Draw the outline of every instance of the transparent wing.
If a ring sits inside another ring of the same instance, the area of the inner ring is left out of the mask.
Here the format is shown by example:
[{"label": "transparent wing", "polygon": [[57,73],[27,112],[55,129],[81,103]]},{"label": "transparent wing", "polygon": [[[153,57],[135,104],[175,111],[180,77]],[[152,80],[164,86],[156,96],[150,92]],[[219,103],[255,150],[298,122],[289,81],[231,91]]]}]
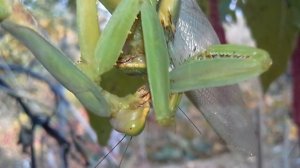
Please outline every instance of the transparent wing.
[{"label": "transparent wing", "polygon": [[[256,154],[257,145],[256,137],[253,124],[250,117],[247,115],[241,92],[238,85],[233,85],[224,87],[201,89],[187,92],[186,95],[203,115],[215,130],[226,142],[231,149],[236,150],[251,156]],[[182,0],[182,5],[180,10],[179,19],[176,26],[176,32],[174,36],[174,40],[169,44],[170,49],[174,66],[181,64],[189,57],[202,51],[210,45],[219,43],[217,36],[209,22],[199,7],[195,0]]]}]

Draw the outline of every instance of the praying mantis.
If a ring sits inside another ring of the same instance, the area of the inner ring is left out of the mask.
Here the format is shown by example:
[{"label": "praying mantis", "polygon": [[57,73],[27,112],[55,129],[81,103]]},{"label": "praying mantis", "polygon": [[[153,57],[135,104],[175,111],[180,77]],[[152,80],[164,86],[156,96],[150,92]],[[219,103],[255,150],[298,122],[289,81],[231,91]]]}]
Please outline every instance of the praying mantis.
[{"label": "praying mantis", "polygon": [[[218,43],[218,40],[208,40],[216,37],[210,26],[203,34],[196,33],[197,20],[185,19],[183,17],[192,17],[193,13],[187,11],[192,10],[195,15],[203,15],[194,0],[157,0],[102,0],[101,2],[112,12],[112,16],[104,30],[100,32],[97,19],[96,0],[77,0],[77,22],[81,53],[81,62],[75,65],[57,48],[32,29],[17,24],[10,20],[7,14],[1,16],[1,27],[11,34],[25,45],[51,74],[69,90],[70,90],[94,117],[100,119],[99,125],[108,129],[112,128],[125,134],[133,136],[138,135],[144,128],[147,116],[151,107],[154,109],[157,122],[162,125],[169,125],[175,122],[175,115],[182,93],[187,92],[196,106],[201,103],[198,98],[200,90],[192,91],[191,90],[231,85],[259,75],[268,69],[272,62],[267,52],[260,49],[235,45],[211,45],[211,43]],[[236,131],[216,126],[220,130],[219,134],[229,143],[231,136],[225,131]],[[222,120],[217,117],[212,119],[206,115],[209,121],[213,122]],[[205,44],[200,40],[203,36],[210,36]],[[246,121],[243,116],[237,113],[242,122]],[[204,24],[203,29],[207,25],[208,21],[204,19]],[[243,123],[242,129],[248,125]],[[238,144],[242,149],[243,144]]]}]

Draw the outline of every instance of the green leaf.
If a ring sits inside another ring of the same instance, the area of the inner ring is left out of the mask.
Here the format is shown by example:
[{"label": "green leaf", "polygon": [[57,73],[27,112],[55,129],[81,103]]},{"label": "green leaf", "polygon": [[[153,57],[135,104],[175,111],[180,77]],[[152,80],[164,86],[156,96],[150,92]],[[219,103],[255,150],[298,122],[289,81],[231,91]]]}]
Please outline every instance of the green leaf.
[{"label": "green leaf", "polygon": [[286,2],[289,4],[287,4],[290,9],[292,13],[292,19],[293,23],[298,29],[299,31],[300,27],[300,1],[298,0],[291,0]]},{"label": "green leaf", "polygon": [[285,1],[281,0],[263,0],[265,1],[257,0],[246,1],[246,4],[242,5],[242,9],[244,13],[249,27],[250,27],[252,34],[256,41],[258,47],[267,50],[270,54],[273,60],[273,64],[269,70],[261,76],[264,89],[267,89],[271,82],[273,81],[286,70],[288,61],[294,49],[297,36],[299,29],[296,25],[295,18],[295,13],[300,12],[300,4],[298,0]]}]

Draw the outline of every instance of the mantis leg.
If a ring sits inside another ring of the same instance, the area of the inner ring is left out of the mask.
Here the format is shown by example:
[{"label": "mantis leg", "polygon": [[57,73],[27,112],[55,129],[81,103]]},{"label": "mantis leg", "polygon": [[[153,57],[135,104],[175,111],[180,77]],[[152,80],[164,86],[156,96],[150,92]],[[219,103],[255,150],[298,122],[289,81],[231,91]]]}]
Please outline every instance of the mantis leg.
[{"label": "mantis leg", "polygon": [[[108,118],[103,118],[104,117],[108,117],[111,119],[111,123],[114,128],[119,131],[129,135],[136,135],[142,131],[144,127],[146,117],[150,108],[148,100],[142,100],[143,94],[138,91],[134,95],[130,94],[123,97],[119,97],[109,93],[98,86],[93,82],[74,65],[61,51],[56,48],[36,32],[26,27],[15,24],[5,19],[1,24],[1,26],[19,40],[24,43],[25,46],[29,48],[34,55],[51,74],[77,97],[79,100],[89,111],[102,117],[98,119],[94,119],[95,115],[89,115],[92,117],[91,121],[101,121],[102,125],[106,123],[107,125]],[[108,136],[109,129],[105,129],[101,127],[105,131],[100,131],[104,136]],[[102,145],[105,141],[105,137],[98,137]],[[96,128],[100,125],[91,124]]]},{"label": "mantis leg", "polygon": [[79,66],[82,71],[92,79],[95,78],[96,65],[94,59],[94,53],[96,46],[98,40],[100,36],[100,32],[98,24],[97,6],[96,5],[97,0],[77,0],[76,3],[77,25],[80,45],[81,59]]},{"label": "mantis leg", "polygon": [[[174,93],[187,91],[201,88],[214,87],[228,85],[237,83],[254,76],[258,76],[259,75],[268,69],[272,62],[267,52],[263,50],[250,47],[234,45],[215,45],[208,48],[203,52],[199,53],[194,53],[183,63],[175,68],[170,72],[171,90]],[[162,24],[165,28],[166,33],[169,38],[168,42],[170,50],[172,51],[172,46],[173,36],[168,35],[175,32],[175,27],[174,25],[178,17],[179,10],[178,6],[181,2],[178,0],[163,0],[160,5],[159,16]],[[170,28],[173,30],[170,32]],[[193,43],[193,41],[188,43]]]},{"label": "mantis leg", "polygon": [[101,37],[98,42],[95,52],[95,61],[98,66],[97,71],[97,75],[101,75],[106,72],[110,70],[116,62],[121,52],[131,28],[136,18],[141,6],[142,2],[141,0],[122,0],[114,12],[112,16],[104,30]]},{"label": "mantis leg", "polygon": [[186,62],[172,70],[170,73],[171,87],[172,92],[182,92],[195,89],[213,87],[223,86],[237,83],[255,76],[257,76],[266,71],[270,66],[272,62],[267,52],[263,50],[255,48],[245,46],[235,45],[213,45],[203,52],[198,55],[190,57]]},{"label": "mantis leg", "polygon": [[128,106],[128,107],[118,111],[119,112],[114,113],[110,121],[111,125],[112,124],[113,128],[120,132],[127,134],[125,135],[135,136],[142,132],[144,128],[146,120],[146,118],[150,109],[150,102],[149,104],[150,95],[148,90],[146,86],[141,86],[133,96],[128,98],[134,99],[133,98],[137,99],[134,102],[130,100],[127,102]]},{"label": "mantis leg", "polygon": [[159,21],[158,16],[155,10],[155,3],[151,4],[149,0],[146,0],[142,6],[141,11],[142,25],[146,57],[147,69],[149,84],[151,93],[152,101],[156,115],[156,118],[159,123],[165,125],[170,124],[174,119],[174,114],[169,112],[169,101],[170,85],[168,69],[169,67],[169,55],[163,30],[161,26]]},{"label": "mantis leg", "polygon": [[56,48],[49,42],[37,33],[31,29],[23,26],[20,26],[5,19],[1,24],[2,27],[25,45],[35,56],[51,74],[69,90],[74,93],[81,103],[88,109],[98,115],[107,117],[110,116],[109,108],[105,99],[102,95],[102,89],[94,84],[91,80],[76,67],[61,51]]}]

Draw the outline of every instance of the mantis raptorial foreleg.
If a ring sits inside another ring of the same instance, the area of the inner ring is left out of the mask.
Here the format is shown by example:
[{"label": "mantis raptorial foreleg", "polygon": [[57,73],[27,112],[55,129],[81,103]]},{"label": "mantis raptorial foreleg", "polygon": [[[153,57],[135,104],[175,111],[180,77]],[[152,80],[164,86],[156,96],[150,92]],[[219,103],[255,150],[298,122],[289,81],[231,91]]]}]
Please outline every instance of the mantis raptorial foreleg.
[{"label": "mantis raptorial foreleg", "polygon": [[150,105],[149,100],[151,98],[148,90],[147,87],[143,86],[143,87],[139,88],[135,94],[134,96],[139,99],[138,100],[138,101],[133,103],[129,101],[128,102],[128,108],[121,110],[117,113],[113,114],[113,115],[110,121],[114,129],[121,132],[126,134],[127,135],[133,136],[137,135],[143,131],[146,122],[146,118],[150,109]]},{"label": "mantis raptorial foreleg", "polygon": [[[106,74],[116,74],[117,71],[112,68],[116,63],[124,45],[129,33],[132,26],[136,18],[141,6],[142,2],[141,0],[123,0],[114,11],[114,13],[104,30],[101,37],[98,42],[97,47],[95,51],[95,61],[98,65],[97,74],[98,78],[97,81],[101,81],[101,85],[107,84],[112,86],[116,84],[105,78]],[[134,94],[128,90],[131,86],[126,87],[128,88],[123,88],[123,90],[127,90],[127,97],[120,97],[116,100],[115,98],[108,102],[115,108],[112,108],[111,125],[117,130],[125,133],[129,135],[135,135],[139,133],[143,130],[145,122],[146,117],[149,111],[149,101],[144,99],[144,89],[139,88]],[[128,80],[122,85],[130,85],[130,77],[124,77]],[[118,78],[123,74],[119,73],[119,75],[112,77]],[[118,93],[113,93],[117,95],[124,91],[119,90]],[[112,89],[108,89],[112,92],[115,92],[113,87]]]},{"label": "mantis raptorial foreleg", "polygon": [[120,54],[125,43],[126,39],[135,20],[142,4],[142,0],[124,0],[120,2],[120,3],[109,21],[102,34],[103,34],[99,40],[95,52],[95,61],[98,66],[97,71],[97,75],[101,75],[111,69],[116,62]]},{"label": "mantis raptorial foreleg", "polygon": [[37,33],[31,29],[23,26],[20,26],[8,20],[4,20],[1,24],[2,27],[20,41],[27,47],[28,47],[35,56],[52,75],[68,89],[75,94],[82,104],[90,110],[97,114],[101,116],[110,116],[109,110],[111,108],[107,106],[107,102],[101,93],[102,89],[94,84],[91,80],[78,69],[62,52],[56,48],[50,43]]},{"label": "mantis raptorial foreleg", "polygon": [[168,69],[169,65],[169,54],[167,49],[166,40],[165,41],[163,30],[160,24],[157,14],[155,10],[156,4],[151,4],[149,0],[146,0],[142,6],[141,10],[141,14],[143,33],[145,49],[146,57],[147,68],[147,72],[149,83],[152,99],[152,103],[154,107],[157,121],[163,124],[169,123],[174,117],[169,111],[169,101],[170,85]]},{"label": "mantis raptorial foreleg", "polygon": [[[268,68],[271,62],[267,53],[261,50],[248,47],[223,45],[225,46],[213,46],[207,49],[207,51],[198,55],[192,55],[189,61],[176,68],[170,72],[171,87],[171,91],[176,93],[198,88],[209,87],[222,86],[239,82],[261,73]],[[147,52],[147,48],[152,48],[148,52],[157,50],[160,54],[164,53],[162,48],[167,48],[164,46],[161,48],[150,46],[157,43],[164,44],[164,42],[157,40],[159,38],[152,39],[147,37],[155,37],[155,34],[159,34],[160,25],[155,24],[156,15],[150,19],[143,16],[150,16],[149,13],[143,15],[143,12],[147,11],[143,5],[142,10],[143,36],[144,35],[147,60],[150,60],[156,57],[148,57],[147,55],[153,54]],[[159,16],[163,26],[170,34],[170,27],[173,32],[174,30],[174,23],[176,19],[180,2],[179,0],[164,0],[160,2]],[[161,71],[157,71],[155,77],[151,78],[151,68],[156,65],[159,67],[168,67],[161,61],[158,61],[147,64],[148,75],[151,91],[154,86],[151,82],[155,82],[155,78],[158,78]],[[156,108],[155,101],[156,97],[161,97],[157,95],[165,95],[167,89],[159,87],[163,90],[157,93],[160,94],[151,94],[155,110],[162,111]],[[166,106],[165,106],[163,111],[165,111],[165,115],[171,115]],[[163,117],[162,113],[158,112],[156,117],[158,118]],[[151,25],[157,29],[155,31],[151,31]],[[211,53],[214,55],[209,59],[202,59],[204,58],[208,58]],[[145,1],[145,4],[150,4],[149,1]],[[158,63],[161,63],[165,65],[159,65]],[[164,102],[168,99],[165,97]],[[265,68],[258,68],[262,66]],[[155,70],[160,69],[156,67]],[[165,86],[161,84],[159,86]],[[258,55],[257,57],[253,55]],[[160,79],[159,81],[164,81]]]},{"label": "mantis raptorial foreleg", "polygon": [[[267,52],[263,50],[251,47],[236,45],[213,45],[206,49],[204,52],[193,55],[183,63],[175,68],[170,72],[171,88],[171,92],[182,92],[195,89],[228,85],[237,83],[252,77],[259,75],[268,69],[272,62]],[[171,44],[173,36],[168,34],[176,32],[173,28],[178,16],[178,9],[177,5],[180,4],[180,0],[163,0],[160,5],[159,16],[162,24],[165,28],[168,37]]]},{"label": "mantis raptorial foreleg", "polygon": [[94,59],[94,53],[96,46],[98,40],[100,36],[100,32],[98,24],[97,6],[96,5],[97,0],[76,0],[76,12],[77,16],[76,17],[79,40],[81,56],[81,60],[79,66],[84,73],[88,75],[91,79],[94,79],[96,74],[95,72],[97,68],[95,67],[97,66]]},{"label": "mantis raptorial foreleg", "polygon": [[195,89],[201,88],[214,87],[228,85],[237,83],[255,76],[259,75],[268,69],[272,63],[268,53],[266,51],[256,48],[238,45],[213,45],[203,52],[198,55],[193,56],[183,64],[177,67],[171,71],[170,76],[171,84],[171,88],[172,92],[182,92]]}]

